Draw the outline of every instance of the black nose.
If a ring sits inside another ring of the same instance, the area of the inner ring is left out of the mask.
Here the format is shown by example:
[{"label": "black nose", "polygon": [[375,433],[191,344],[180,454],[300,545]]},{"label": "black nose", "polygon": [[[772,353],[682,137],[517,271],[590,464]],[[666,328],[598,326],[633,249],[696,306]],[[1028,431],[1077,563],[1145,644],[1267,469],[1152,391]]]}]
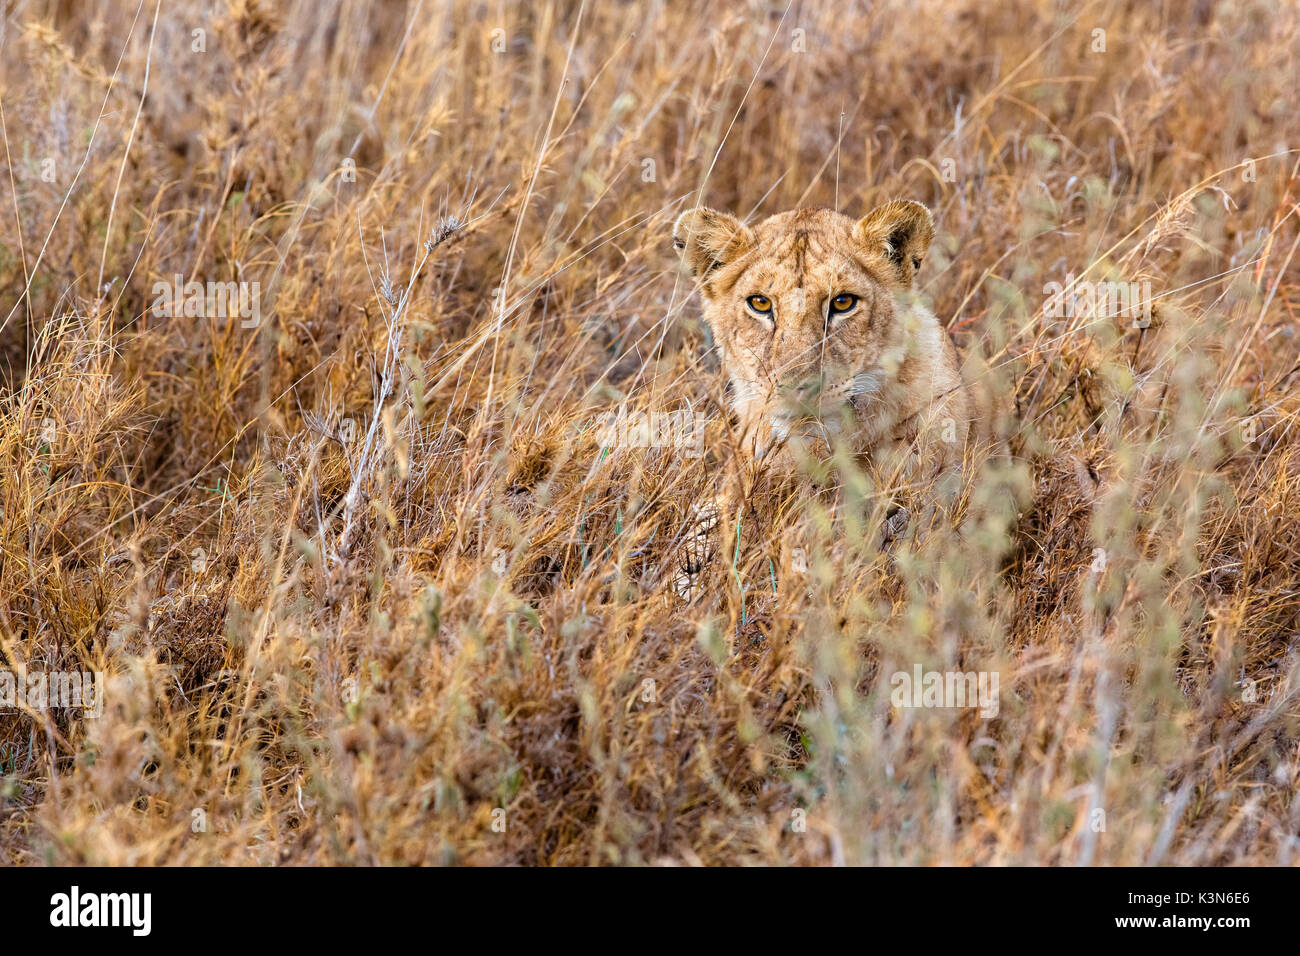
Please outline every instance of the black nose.
[{"label": "black nose", "polygon": [[790,400],[800,402],[807,402],[817,397],[821,390],[822,383],[819,377],[813,377],[784,385],[781,389],[782,393]]}]

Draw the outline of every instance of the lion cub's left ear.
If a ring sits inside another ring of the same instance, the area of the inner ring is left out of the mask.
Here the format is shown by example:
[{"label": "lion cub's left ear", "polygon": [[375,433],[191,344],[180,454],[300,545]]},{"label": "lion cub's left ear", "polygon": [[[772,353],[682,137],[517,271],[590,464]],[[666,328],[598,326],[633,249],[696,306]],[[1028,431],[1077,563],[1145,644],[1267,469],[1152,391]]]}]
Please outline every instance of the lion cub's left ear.
[{"label": "lion cub's left ear", "polygon": [[923,204],[906,200],[893,200],[876,208],[857,223],[856,234],[861,242],[873,253],[884,256],[891,266],[898,281],[905,287],[910,287],[934,236],[933,216]]},{"label": "lion cub's left ear", "polygon": [[755,237],[752,231],[733,216],[704,206],[687,209],[680,215],[673,227],[673,244],[693,275],[703,283],[714,270],[737,259],[755,246]]}]

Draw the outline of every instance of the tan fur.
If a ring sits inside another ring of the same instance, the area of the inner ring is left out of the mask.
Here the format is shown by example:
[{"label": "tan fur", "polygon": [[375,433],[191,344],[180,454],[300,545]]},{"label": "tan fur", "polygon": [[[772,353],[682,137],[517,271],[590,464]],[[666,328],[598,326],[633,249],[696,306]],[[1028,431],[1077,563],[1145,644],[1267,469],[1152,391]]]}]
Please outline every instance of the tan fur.
[{"label": "tan fur", "polygon": [[[695,278],[731,390],[731,405],[742,432],[742,447],[758,462],[778,473],[792,471],[798,449],[820,456],[843,444],[859,459],[876,466],[889,459],[889,477],[934,488],[938,497],[950,499],[956,491],[974,404],[960,373],[956,352],[946,331],[913,292],[914,281],[934,234],[931,213],[919,203],[895,200],[856,220],[829,209],[801,209],[775,215],[750,228],[728,214],[701,206],[684,212],[673,226],[674,245]],[[672,586],[688,600],[698,594],[697,575],[716,547],[718,524],[744,489],[726,486],[716,500],[702,502]],[[905,508],[886,521],[885,537],[896,536],[909,518]],[[844,293],[857,298],[854,307],[831,317],[830,302]],[[758,294],[770,303],[769,315],[759,315],[746,301]],[[925,508],[932,513],[940,502],[933,496]]]},{"label": "tan fur", "polygon": [[[970,426],[972,406],[949,336],[913,293],[913,282],[934,234],[930,211],[916,202],[893,201],[856,220],[829,209],[801,209],[775,215],[750,228],[727,214],[699,206],[680,215],[674,227],[674,244],[696,279],[704,301],[704,316],[711,328],[732,388],[731,403],[751,454],[778,466],[789,465],[794,444],[821,450],[836,441],[846,442],[854,453],[870,458],[883,447],[909,443],[925,472],[959,466]],[[828,301],[843,292],[858,297],[856,308],[827,322]],[[773,303],[770,317],[758,316],[745,302],[752,295],[763,295]]]}]

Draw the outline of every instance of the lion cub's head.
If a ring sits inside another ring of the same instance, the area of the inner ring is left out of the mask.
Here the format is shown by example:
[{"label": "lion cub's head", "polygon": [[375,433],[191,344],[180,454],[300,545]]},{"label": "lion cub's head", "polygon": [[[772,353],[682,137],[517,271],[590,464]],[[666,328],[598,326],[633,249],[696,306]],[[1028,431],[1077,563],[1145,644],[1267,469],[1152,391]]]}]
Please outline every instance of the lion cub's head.
[{"label": "lion cub's head", "polygon": [[797,422],[829,422],[836,414],[866,406],[896,372],[904,356],[906,329],[901,329],[899,295],[908,292],[933,236],[933,220],[926,207],[911,201],[891,201],[858,221],[829,209],[802,209],[775,215],[750,228],[727,214],[701,206],[682,213],[674,227],[674,245],[695,277],[704,299],[705,313],[734,391],[732,403],[746,428],[761,424],[782,439]]}]

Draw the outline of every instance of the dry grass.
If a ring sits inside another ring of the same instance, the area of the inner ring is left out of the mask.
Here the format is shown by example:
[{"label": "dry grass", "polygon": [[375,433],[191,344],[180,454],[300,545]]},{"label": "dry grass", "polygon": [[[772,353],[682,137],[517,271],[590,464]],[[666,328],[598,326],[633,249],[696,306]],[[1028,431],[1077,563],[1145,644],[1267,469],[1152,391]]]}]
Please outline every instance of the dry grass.
[{"label": "dry grass", "polygon": [[[1296,426],[1300,17],[1292,3],[884,3],[681,3],[281,2],[73,4],[16,0],[0,26],[1,177],[0,650],[9,669],[105,671],[108,701],[98,720],[66,710],[0,712],[0,847],[24,863],[1272,863],[1296,860],[1299,807],[1300,439]],[[940,226],[922,288],[992,396],[1010,464],[973,450],[966,475],[971,521],[877,548],[883,494],[869,476],[849,475],[841,498],[767,488],[705,574],[705,596],[684,606],[668,587],[693,504],[737,466],[717,361],[669,244],[670,222],[699,196],[742,215],[822,203],[857,214],[894,195],[927,201]],[[711,417],[704,454],[597,446],[596,418],[622,401],[637,409],[699,408]],[[999,672],[1001,712],[891,708],[889,674],[914,667]],[[1109,316],[1046,317],[1043,285],[1069,276],[1149,282],[1158,300],[1150,329]],[[153,284],[174,277],[260,283],[262,323],[155,314]]]}]

